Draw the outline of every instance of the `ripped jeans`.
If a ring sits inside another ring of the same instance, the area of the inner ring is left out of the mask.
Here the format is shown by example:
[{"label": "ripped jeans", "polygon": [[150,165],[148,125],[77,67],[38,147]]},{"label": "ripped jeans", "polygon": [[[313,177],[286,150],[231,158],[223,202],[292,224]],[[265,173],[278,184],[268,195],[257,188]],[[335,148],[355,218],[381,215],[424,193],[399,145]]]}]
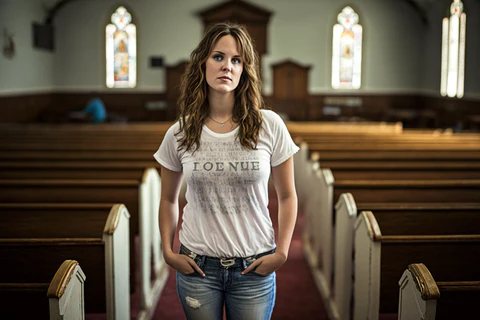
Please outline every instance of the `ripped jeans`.
[{"label": "ripped jeans", "polygon": [[[254,261],[254,259],[237,258],[224,261],[220,259],[203,256],[195,256],[194,260],[207,276],[203,277],[196,272],[186,275],[177,272],[176,278],[177,282],[177,290],[183,309],[188,320],[223,320],[223,310],[225,305],[227,320],[267,320],[271,318],[276,296],[276,272],[263,276],[252,271],[244,275],[240,273]],[[182,245],[179,253],[190,255],[190,251]],[[273,254],[273,250],[253,257],[258,258],[267,254]]]}]

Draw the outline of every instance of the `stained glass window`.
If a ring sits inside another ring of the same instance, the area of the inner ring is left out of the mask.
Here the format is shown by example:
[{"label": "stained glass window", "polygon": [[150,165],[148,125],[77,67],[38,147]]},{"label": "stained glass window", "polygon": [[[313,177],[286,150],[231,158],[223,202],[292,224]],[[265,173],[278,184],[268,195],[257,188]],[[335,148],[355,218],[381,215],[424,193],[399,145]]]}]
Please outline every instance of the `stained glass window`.
[{"label": "stained glass window", "polygon": [[110,88],[132,88],[136,86],[136,26],[131,23],[132,18],[130,13],[121,5],[111,16],[111,23],[106,26],[106,85]]},{"label": "stained glass window", "polygon": [[333,30],[332,68],[332,87],[335,89],[359,89],[361,84],[361,71],[362,49],[362,26],[358,24],[359,20],[358,15],[351,7],[347,6],[342,11],[337,18],[338,23],[334,25]]},{"label": "stained glass window", "polygon": [[441,87],[440,91],[442,96],[455,97],[462,98],[464,93],[464,77],[465,55],[466,14],[463,11],[463,3],[459,0],[454,0],[450,7],[450,12],[451,16],[442,20],[442,48],[441,71]]}]

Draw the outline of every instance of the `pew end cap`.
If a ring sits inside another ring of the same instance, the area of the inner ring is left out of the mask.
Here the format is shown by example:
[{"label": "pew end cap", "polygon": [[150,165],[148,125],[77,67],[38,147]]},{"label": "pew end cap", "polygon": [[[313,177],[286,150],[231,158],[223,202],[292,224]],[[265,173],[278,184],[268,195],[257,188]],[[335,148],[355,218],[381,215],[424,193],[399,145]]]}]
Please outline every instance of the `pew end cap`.
[{"label": "pew end cap", "polygon": [[380,242],[382,239],[382,234],[378,223],[374,215],[371,211],[362,211],[358,216],[355,228],[356,230],[360,224],[364,223],[367,229],[368,235],[374,242]]},{"label": "pew end cap", "polygon": [[427,267],[422,263],[416,263],[408,265],[408,271],[410,271],[417,288],[421,294],[422,299],[427,300],[431,300],[440,298],[440,291],[433,277]]},{"label": "pew end cap", "polygon": [[117,228],[122,214],[126,215],[127,218],[130,218],[130,214],[129,214],[128,210],[124,204],[114,204],[108,216],[106,224],[105,223],[104,233],[112,235]]},{"label": "pew end cap", "polygon": [[[47,298],[54,298],[58,299],[62,297],[65,292],[70,281],[72,277],[75,273],[77,268],[80,268],[79,271],[82,271],[77,260],[65,260],[59,268],[55,274],[48,288],[47,293]],[[86,278],[85,273],[81,272],[82,277],[84,282]]]}]

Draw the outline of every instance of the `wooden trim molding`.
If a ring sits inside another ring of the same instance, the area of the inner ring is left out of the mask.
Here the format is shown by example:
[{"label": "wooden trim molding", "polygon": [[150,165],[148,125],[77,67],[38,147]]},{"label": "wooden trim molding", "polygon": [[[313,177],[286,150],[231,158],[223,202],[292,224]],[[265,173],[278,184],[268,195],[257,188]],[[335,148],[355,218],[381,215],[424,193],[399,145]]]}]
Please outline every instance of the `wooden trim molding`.
[{"label": "wooden trim molding", "polygon": [[414,281],[418,289],[421,293],[422,299],[427,300],[438,299],[440,296],[440,291],[427,267],[423,264],[419,263],[420,264],[409,264],[408,269],[411,273]]},{"label": "wooden trim molding", "polygon": [[76,268],[79,264],[76,260],[65,260],[55,274],[51,282],[47,292],[47,298],[61,298],[65,292],[65,291],[70,280],[73,275]]},{"label": "wooden trim molding", "polygon": [[371,211],[364,211],[360,213],[361,216],[365,221],[369,231],[369,234],[372,240],[376,242],[382,241],[383,239],[380,228],[376,219],[374,215]]}]

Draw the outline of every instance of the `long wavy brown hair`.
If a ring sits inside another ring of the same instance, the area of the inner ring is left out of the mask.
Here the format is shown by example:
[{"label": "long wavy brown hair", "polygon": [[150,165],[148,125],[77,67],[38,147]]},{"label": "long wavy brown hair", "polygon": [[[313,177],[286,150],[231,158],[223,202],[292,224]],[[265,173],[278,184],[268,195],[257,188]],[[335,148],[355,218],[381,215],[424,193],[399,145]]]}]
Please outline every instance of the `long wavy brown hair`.
[{"label": "long wavy brown hair", "polygon": [[226,22],[214,24],[206,31],[201,41],[191,54],[189,63],[181,81],[181,95],[178,101],[179,109],[178,120],[180,124],[180,128],[176,135],[183,133],[179,139],[179,149],[194,150],[194,153],[200,146],[200,138],[204,121],[209,115],[208,92],[208,86],[205,75],[205,64],[214,47],[221,37],[229,34],[235,38],[240,48],[240,54],[243,64],[243,69],[238,86],[235,90],[235,101],[233,111],[232,120],[239,124],[238,138],[242,146],[251,149],[256,149],[260,130],[262,123],[262,116],[260,109],[266,108],[261,92],[262,84],[260,77],[259,62],[259,57],[252,40],[245,27],[234,23]]}]

